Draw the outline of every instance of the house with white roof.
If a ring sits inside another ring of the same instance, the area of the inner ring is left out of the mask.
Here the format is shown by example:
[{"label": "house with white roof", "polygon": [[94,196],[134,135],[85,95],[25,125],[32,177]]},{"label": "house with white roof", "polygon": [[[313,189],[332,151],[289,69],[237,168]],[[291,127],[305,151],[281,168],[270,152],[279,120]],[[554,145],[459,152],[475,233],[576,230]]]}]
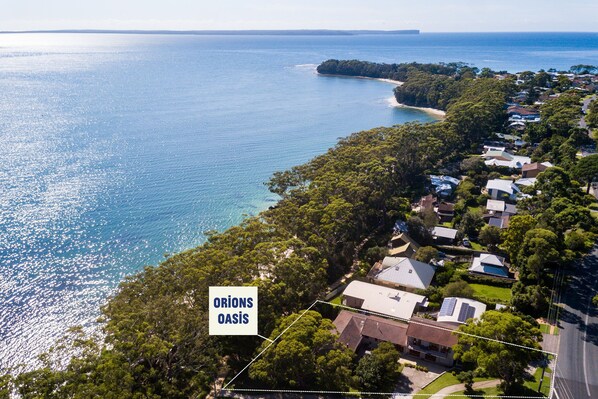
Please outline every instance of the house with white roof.
[{"label": "house with white roof", "polygon": [[518,197],[516,196],[521,193],[520,189],[513,182],[509,180],[497,179],[493,179],[487,181],[486,189],[491,198],[495,200],[503,200],[505,199],[514,200]]},{"label": "house with white roof", "polygon": [[508,204],[504,202],[506,201],[498,200],[488,199],[486,205],[486,210],[490,216],[500,217],[506,214],[513,215],[517,213],[516,205]]},{"label": "house with white roof", "polygon": [[475,318],[479,318],[481,314],[486,311],[486,305],[483,303],[472,299],[456,297],[446,297],[441,306],[440,311],[437,317],[437,321],[458,324],[464,324],[468,319]]},{"label": "house with white roof", "polygon": [[486,205],[486,210],[489,212],[503,212],[505,208],[505,202],[500,200],[498,200],[488,199]]},{"label": "house with white roof", "polygon": [[521,178],[515,181],[514,184],[521,187],[521,186],[526,187],[532,186],[536,183],[537,179],[534,177],[530,178]]},{"label": "house with white roof", "polygon": [[440,175],[429,175],[430,181],[435,193],[442,197],[446,197],[451,195],[454,190],[460,183],[459,179],[450,176]]},{"label": "house with white roof", "polygon": [[531,163],[531,158],[526,156],[519,156],[511,154],[503,150],[497,149],[490,149],[481,156],[485,159],[485,164],[488,166],[502,166],[511,168],[516,169],[521,169],[525,165]]},{"label": "house with white roof", "polygon": [[479,255],[474,257],[471,265],[469,269],[468,269],[470,273],[485,275],[493,277],[509,278],[509,269],[505,266],[504,262],[504,258],[493,254],[483,253]]},{"label": "house with white roof", "polygon": [[435,226],[432,231],[431,234],[435,244],[438,245],[454,245],[458,231],[458,230],[450,228],[439,226]]},{"label": "house with white roof", "polygon": [[367,275],[369,281],[378,284],[409,291],[428,288],[435,273],[435,267],[429,264],[404,257],[395,257],[387,256],[382,261],[375,264]]},{"label": "house with white roof", "polygon": [[424,296],[391,288],[359,281],[352,281],[344,290],[342,296],[342,304],[346,306],[357,308],[375,313],[376,314],[388,316],[404,320],[409,320],[417,309],[427,306],[427,302]]}]

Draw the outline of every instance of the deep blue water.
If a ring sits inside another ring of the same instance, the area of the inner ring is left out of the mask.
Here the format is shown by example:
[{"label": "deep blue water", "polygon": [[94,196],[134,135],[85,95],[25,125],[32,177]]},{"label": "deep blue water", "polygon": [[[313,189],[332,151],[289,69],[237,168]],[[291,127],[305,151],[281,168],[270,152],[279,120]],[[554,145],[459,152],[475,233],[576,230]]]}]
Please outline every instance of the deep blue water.
[{"label": "deep blue water", "polygon": [[319,77],[314,73],[315,64],[329,58],[351,58],[388,62],[419,62],[460,61],[512,71],[555,67],[559,69],[581,63],[598,64],[598,34],[424,34],[417,36],[346,36],[298,37],[31,34],[23,35],[0,35],[0,367],[30,360],[44,350],[72,324],[89,324],[98,314],[98,308],[122,278],[162,259],[163,255],[201,244],[204,230],[222,230],[259,211],[277,199],[262,185],[274,171],[302,163],[333,145],[339,137],[364,129],[416,120],[431,121],[431,116],[416,110],[391,108],[392,85],[369,80]]}]

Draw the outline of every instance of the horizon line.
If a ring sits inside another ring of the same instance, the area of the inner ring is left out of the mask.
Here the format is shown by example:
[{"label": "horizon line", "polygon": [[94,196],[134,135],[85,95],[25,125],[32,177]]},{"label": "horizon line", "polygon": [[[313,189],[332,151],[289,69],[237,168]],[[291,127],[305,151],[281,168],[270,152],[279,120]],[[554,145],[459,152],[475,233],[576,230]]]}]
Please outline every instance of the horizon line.
[{"label": "horizon line", "polygon": [[44,33],[75,33],[98,34],[159,34],[204,35],[290,35],[342,35],[377,34],[387,35],[396,34],[456,34],[460,33],[464,34],[505,33],[559,33],[563,34],[572,33],[580,33],[597,34],[598,31],[586,31],[582,30],[578,31],[539,30],[521,31],[422,31],[418,29],[398,29],[388,30],[366,29],[330,29],[326,28],[318,29],[305,28],[293,29],[96,29],[78,28],[72,29],[69,28],[65,29],[39,29],[17,30],[1,30],[0,34],[21,34]]}]

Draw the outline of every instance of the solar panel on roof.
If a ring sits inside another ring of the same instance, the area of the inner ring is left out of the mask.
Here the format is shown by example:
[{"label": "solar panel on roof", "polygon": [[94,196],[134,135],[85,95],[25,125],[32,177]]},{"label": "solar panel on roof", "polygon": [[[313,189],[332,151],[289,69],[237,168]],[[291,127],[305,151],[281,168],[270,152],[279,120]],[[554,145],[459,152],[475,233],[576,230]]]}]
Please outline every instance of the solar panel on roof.
[{"label": "solar panel on roof", "polygon": [[464,322],[468,319],[474,317],[475,311],[475,307],[470,306],[466,303],[462,303],[459,314],[458,319],[459,322]]},{"label": "solar panel on roof", "polygon": [[439,316],[452,316],[457,302],[457,298],[448,298],[443,301],[443,302],[440,309]]},{"label": "solar panel on roof", "polygon": [[457,319],[458,319],[459,322],[465,322],[469,307],[470,306],[466,303],[462,303],[459,314]]},{"label": "solar panel on roof", "polygon": [[473,318],[475,314],[476,308],[471,306],[470,305],[467,314],[467,319]]}]

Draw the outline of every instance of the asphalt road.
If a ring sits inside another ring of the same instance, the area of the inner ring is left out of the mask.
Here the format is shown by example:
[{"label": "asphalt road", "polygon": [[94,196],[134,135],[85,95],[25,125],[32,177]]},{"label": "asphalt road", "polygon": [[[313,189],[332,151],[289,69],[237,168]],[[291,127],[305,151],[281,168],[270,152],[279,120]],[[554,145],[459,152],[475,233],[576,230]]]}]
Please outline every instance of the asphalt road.
[{"label": "asphalt road", "polygon": [[571,273],[570,283],[563,288],[561,302],[564,306],[559,315],[560,339],[558,350],[558,361],[556,366],[555,393],[554,398],[561,399],[575,399],[598,398],[598,310],[591,302],[591,298],[597,293],[598,271],[598,246],[595,246],[592,253],[583,260]]},{"label": "asphalt road", "polygon": [[586,116],[589,105],[592,101],[596,100],[596,95],[592,96],[583,100],[582,108],[583,114],[580,119],[579,124],[578,124],[580,128],[587,128],[587,124],[585,120],[585,116]]}]

